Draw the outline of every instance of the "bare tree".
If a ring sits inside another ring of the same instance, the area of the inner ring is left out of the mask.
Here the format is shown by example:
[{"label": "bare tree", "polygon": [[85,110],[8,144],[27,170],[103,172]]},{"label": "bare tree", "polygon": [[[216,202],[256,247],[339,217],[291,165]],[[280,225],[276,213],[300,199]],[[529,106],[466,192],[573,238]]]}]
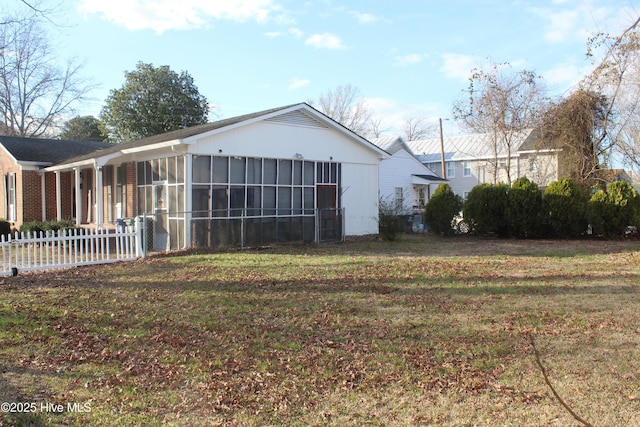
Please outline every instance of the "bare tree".
[{"label": "bare tree", "polygon": [[421,117],[414,115],[409,115],[405,117],[402,130],[405,136],[407,141],[413,141],[417,140],[424,139],[434,132],[434,126],[430,126],[423,117]]},{"label": "bare tree", "polygon": [[543,122],[540,128],[542,137],[540,143],[540,148],[554,148],[562,150],[558,160],[558,176],[571,178],[585,188],[590,188],[598,178],[598,172],[602,164],[606,163],[606,156],[611,147],[611,143],[607,132],[608,122],[613,119],[611,114],[609,101],[604,95],[582,89],[580,89],[558,102],[551,105],[544,115]]},{"label": "bare tree", "polygon": [[535,127],[538,121],[539,112],[543,109],[544,101],[544,89],[535,72],[526,70],[513,73],[506,73],[511,65],[491,63],[488,70],[475,69],[469,79],[468,98],[460,100],[454,103],[453,116],[468,130],[475,133],[486,133],[492,135],[493,175],[495,184],[498,179],[500,168],[498,161],[499,154],[503,154],[506,158],[505,173],[507,184],[511,185],[511,160],[512,152],[516,149],[514,145],[523,131]]},{"label": "bare tree", "polygon": [[603,122],[604,129],[602,133],[603,141],[609,145],[601,144],[604,153],[610,154],[607,149],[620,155],[625,164],[640,170],[640,17],[636,17],[632,22],[620,35],[616,36],[600,33],[589,40],[587,55],[594,57],[594,52],[604,51],[596,62],[596,68],[581,83],[581,89],[601,94],[607,97],[609,104]]},{"label": "bare tree", "polygon": [[370,127],[369,125],[370,130],[366,136],[373,138],[381,138],[382,134],[388,131],[390,129],[387,127],[383,127],[383,123],[384,119],[380,117],[373,116],[370,121]]},{"label": "bare tree", "polygon": [[0,26],[0,121],[4,122],[6,132],[19,136],[38,137],[53,134],[53,128],[71,111],[74,104],[84,98],[90,88],[79,76],[80,67],[74,60],[70,60],[60,66],[37,15],[32,14],[14,19],[5,19],[4,24]]},{"label": "bare tree", "polygon": [[310,100],[307,102],[329,117],[356,133],[363,136],[367,136],[371,133],[372,125],[372,113],[368,107],[364,98],[359,89],[351,85],[343,85],[320,95],[317,101]]}]

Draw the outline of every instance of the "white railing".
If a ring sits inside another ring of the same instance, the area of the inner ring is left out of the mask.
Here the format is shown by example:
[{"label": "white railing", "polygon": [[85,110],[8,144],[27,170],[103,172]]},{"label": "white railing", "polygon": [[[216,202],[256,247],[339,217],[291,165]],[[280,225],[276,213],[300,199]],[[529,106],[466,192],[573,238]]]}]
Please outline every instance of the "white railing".
[{"label": "white railing", "polygon": [[15,233],[9,236],[0,236],[0,246],[2,267],[0,271],[0,275],[15,275],[20,271],[28,271],[71,267],[84,265],[97,264],[134,260],[145,255],[139,236],[141,236],[139,221],[136,221],[136,227],[132,230],[120,229],[116,230],[96,229],[76,229],[62,230],[58,232],[49,231],[45,233]]}]

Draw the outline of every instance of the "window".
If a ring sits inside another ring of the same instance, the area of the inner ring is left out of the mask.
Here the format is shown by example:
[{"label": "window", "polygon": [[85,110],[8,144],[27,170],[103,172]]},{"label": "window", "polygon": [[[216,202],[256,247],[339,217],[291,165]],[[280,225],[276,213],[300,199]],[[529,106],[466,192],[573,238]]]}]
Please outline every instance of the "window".
[{"label": "window", "polygon": [[472,175],[471,170],[471,166],[470,161],[464,161],[463,164],[463,176],[466,177],[471,177]]},{"label": "window", "polygon": [[401,187],[395,187],[394,192],[394,202],[395,210],[399,212],[403,211],[403,203],[404,205],[403,196],[403,188]]},{"label": "window", "polygon": [[16,221],[16,177],[15,173],[10,173],[5,176],[6,200],[6,212],[8,221]]},{"label": "window", "polygon": [[446,162],[446,177],[449,178],[454,178],[455,176],[455,162]]}]

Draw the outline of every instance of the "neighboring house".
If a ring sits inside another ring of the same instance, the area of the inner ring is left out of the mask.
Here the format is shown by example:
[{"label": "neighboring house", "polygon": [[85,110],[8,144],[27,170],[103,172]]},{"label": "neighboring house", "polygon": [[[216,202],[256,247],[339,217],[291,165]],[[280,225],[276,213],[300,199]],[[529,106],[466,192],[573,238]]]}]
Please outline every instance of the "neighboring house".
[{"label": "neighboring house", "polygon": [[396,211],[406,213],[422,213],[426,204],[439,184],[447,181],[438,176],[418,159],[400,136],[391,136],[391,137],[372,139],[373,143],[390,154],[392,157],[381,162],[379,172],[379,192],[381,200],[392,205]]},{"label": "neighboring house", "polygon": [[[64,193],[65,197],[71,197],[76,194],[70,173],[60,177],[60,181],[56,184],[55,175],[44,173],[43,169],[78,155],[95,151],[112,145],[104,142],[67,141],[48,139],[40,139],[9,136],[0,136],[0,173],[3,178],[1,192],[3,202],[0,206],[0,218],[6,219],[15,227],[19,227],[22,223],[30,221],[56,218],[57,192]],[[75,215],[71,198],[65,200],[61,198],[60,214],[61,218],[71,218]],[[86,188],[82,190],[86,195]],[[81,196],[82,201],[86,199]]]},{"label": "neighboring house", "polygon": [[604,185],[614,182],[622,181],[628,183],[633,184],[633,179],[629,172],[622,169],[602,169],[598,171],[596,178],[606,184]]},{"label": "neighboring house", "polygon": [[558,179],[558,150],[536,150],[537,134],[531,130],[516,135],[513,139],[511,153],[507,153],[506,147],[499,147],[496,154],[493,142],[493,134],[477,134],[451,137],[443,139],[444,153],[443,153],[440,139],[409,141],[407,145],[420,161],[432,170],[441,173],[443,155],[445,163],[445,178],[455,193],[465,198],[468,192],[476,185],[484,183],[509,182],[509,176],[512,182],[521,177],[525,176],[543,187]]},{"label": "neighboring house", "polygon": [[[118,218],[150,214],[153,222],[151,241],[155,250],[177,249],[194,245],[215,246],[236,241],[240,232],[247,237],[247,243],[271,241],[313,240],[316,228],[324,230],[327,224],[343,222],[346,235],[377,234],[378,170],[380,161],[389,157],[388,153],[306,104],[302,103],[245,115],[111,146],[97,151],[56,162],[39,172],[51,177],[58,189],[55,214],[45,216],[63,218],[72,213],[78,224],[112,225]],[[328,216],[317,217],[318,210],[329,212]]]}]

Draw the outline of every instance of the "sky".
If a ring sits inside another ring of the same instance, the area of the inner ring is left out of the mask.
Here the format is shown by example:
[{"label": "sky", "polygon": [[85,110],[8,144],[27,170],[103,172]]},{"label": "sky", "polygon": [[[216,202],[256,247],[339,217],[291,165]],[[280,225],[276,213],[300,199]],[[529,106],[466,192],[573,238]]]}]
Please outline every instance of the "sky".
[{"label": "sky", "polygon": [[139,61],[159,66],[168,65],[175,72],[187,71],[212,107],[210,121],[316,99],[323,93],[342,85],[351,85],[359,89],[373,113],[380,118],[388,133],[397,132],[406,117],[415,116],[435,125],[440,117],[445,119],[445,133],[460,133],[451,119],[453,102],[464,97],[472,70],[493,63],[508,62],[514,70],[532,70],[542,76],[551,96],[561,96],[571,90],[593,66],[586,56],[588,38],[599,32],[618,34],[640,14],[640,0],[322,0],[75,0],[56,3],[52,0],[41,0],[42,4],[52,4],[61,9],[51,19],[57,24],[52,32],[59,59],[74,57],[83,64],[81,75],[97,86],[89,95],[92,99],[79,106],[77,114],[98,116],[110,90],[121,88],[125,81],[124,72],[133,70]]}]

